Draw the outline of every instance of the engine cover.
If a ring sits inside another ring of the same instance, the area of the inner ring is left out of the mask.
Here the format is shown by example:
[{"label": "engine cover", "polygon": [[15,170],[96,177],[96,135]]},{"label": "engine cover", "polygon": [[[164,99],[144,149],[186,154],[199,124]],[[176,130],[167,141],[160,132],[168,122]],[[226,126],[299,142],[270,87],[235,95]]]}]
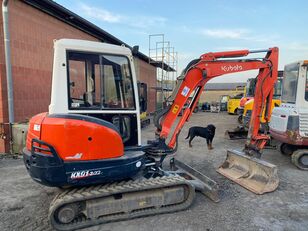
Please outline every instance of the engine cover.
[{"label": "engine cover", "polygon": [[44,185],[51,186],[81,186],[95,184],[99,184],[132,178],[142,170],[144,165],[144,152],[140,150],[124,150],[122,139],[115,126],[108,122],[87,116],[71,114],[51,114],[43,113],[33,117],[30,122],[27,138],[27,147],[23,149],[23,157],[25,165],[31,177],[36,181]]},{"label": "engine cover", "polygon": [[57,152],[60,158],[65,161],[103,160],[101,159],[117,158],[123,156],[124,151],[124,147],[122,139],[117,129],[113,124],[106,121],[88,116],[73,114],[53,114],[49,115],[46,113],[42,113],[33,117],[30,121],[29,126],[29,130],[27,138],[27,149],[31,151],[31,142],[33,138],[35,138],[52,145]]}]

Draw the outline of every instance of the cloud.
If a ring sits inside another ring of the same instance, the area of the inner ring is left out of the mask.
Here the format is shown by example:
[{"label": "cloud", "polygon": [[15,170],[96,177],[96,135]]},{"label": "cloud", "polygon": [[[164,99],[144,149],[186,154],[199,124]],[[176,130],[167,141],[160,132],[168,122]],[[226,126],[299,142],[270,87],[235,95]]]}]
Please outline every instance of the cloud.
[{"label": "cloud", "polygon": [[295,42],[291,42],[289,43],[287,44],[289,45],[284,44],[279,47],[283,47],[281,48],[291,50],[298,51],[308,51],[308,45],[307,43]]},{"label": "cloud", "polygon": [[95,7],[91,7],[87,5],[82,3],[80,6],[81,10],[88,16],[105,22],[113,23],[117,23],[121,21],[122,16],[111,12],[104,9],[100,9]]},{"label": "cloud", "polygon": [[200,54],[190,53],[186,52],[186,53],[184,52],[182,52],[178,54],[178,58],[181,59],[189,59],[191,60],[193,58],[197,58],[201,55]]},{"label": "cloud", "polygon": [[112,23],[123,24],[136,28],[141,28],[145,29],[146,28],[155,26],[158,27],[164,26],[167,20],[166,18],[159,16],[155,16],[133,15],[134,16],[127,15],[123,15],[112,12],[102,8],[93,7],[86,5],[88,4],[80,3],[78,7],[78,11],[81,12],[86,16],[103,22]]},{"label": "cloud", "polygon": [[203,29],[205,30],[201,30],[201,34],[205,35],[205,36],[222,39],[242,39],[246,37],[249,32],[249,30],[245,29]]},{"label": "cloud", "polygon": [[216,50],[214,51],[218,50],[216,51],[227,51],[231,50],[229,51],[238,50],[242,50],[249,49],[248,47],[244,46],[219,46],[212,49]]},{"label": "cloud", "polygon": [[166,18],[158,16],[137,16],[133,18],[129,17],[127,17],[127,23],[131,26],[142,28],[146,28],[152,26],[164,26],[167,20]]},{"label": "cloud", "polygon": [[278,35],[269,35],[267,34],[266,36],[261,34],[256,35],[256,33],[251,30],[243,28],[239,28],[237,29],[203,29],[199,30],[199,34],[201,34],[207,37],[209,37],[219,39],[225,39],[242,40],[255,42],[264,43],[268,43],[272,44],[272,42],[280,38],[279,37]]}]

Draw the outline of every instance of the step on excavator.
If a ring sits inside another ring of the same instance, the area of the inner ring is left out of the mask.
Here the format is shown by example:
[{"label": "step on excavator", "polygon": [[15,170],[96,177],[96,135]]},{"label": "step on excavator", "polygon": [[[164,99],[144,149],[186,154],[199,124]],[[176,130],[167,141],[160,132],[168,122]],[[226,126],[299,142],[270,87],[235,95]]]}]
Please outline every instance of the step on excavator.
[{"label": "step on excavator", "polygon": [[[48,112],[36,115],[30,120],[26,146],[23,150],[24,163],[31,177],[37,182],[46,186],[63,188],[50,204],[49,215],[50,223],[56,230],[73,230],[103,223],[157,214],[174,212],[188,208],[193,203],[196,189],[215,202],[219,202],[218,189],[216,182],[184,163],[174,158],[178,145],[178,136],[184,124],[192,114],[207,81],[220,75],[254,69],[260,70],[257,86],[256,96],[248,139],[243,152],[228,150],[227,158],[218,171],[243,186],[259,194],[272,191],[278,186],[277,170],[275,166],[259,159],[264,145],[268,138],[266,134],[258,134],[259,116],[263,107],[270,103],[273,92],[273,86],[277,78],[278,48],[256,51],[243,50],[202,54],[201,58],[191,61],[181,75],[167,107],[158,113],[153,120],[157,129],[156,138],[146,144],[142,144],[138,92],[133,60],[138,51],[135,47],[131,49],[125,47],[103,43],[69,39],[61,39],[54,42],[54,55],[51,100]],[[257,52],[267,52],[263,59],[233,59]],[[178,118],[179,113],[192,93],[192,97],[182,116]],[[166,169],[163,163],[170,156],[170,168]]]}]

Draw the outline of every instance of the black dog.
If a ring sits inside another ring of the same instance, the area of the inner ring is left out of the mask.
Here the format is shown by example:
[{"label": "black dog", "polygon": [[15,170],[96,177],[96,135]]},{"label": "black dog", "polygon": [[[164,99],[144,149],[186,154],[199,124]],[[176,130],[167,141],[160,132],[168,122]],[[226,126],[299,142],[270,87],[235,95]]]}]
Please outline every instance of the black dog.
[{"label": "black dog", "polygon": [[210,124],[206,127],[201,127],[195,126],[190,128],[187,136],[185,139],[191,138],[189,140],[189,147],[192,147],[191,143],[195,136],[199,136],[205,138],[207,143],[207,146],[209,150],[213,149],[212,145],[212,141],[215,135],[215,132],[216,128],[214,125]]}]

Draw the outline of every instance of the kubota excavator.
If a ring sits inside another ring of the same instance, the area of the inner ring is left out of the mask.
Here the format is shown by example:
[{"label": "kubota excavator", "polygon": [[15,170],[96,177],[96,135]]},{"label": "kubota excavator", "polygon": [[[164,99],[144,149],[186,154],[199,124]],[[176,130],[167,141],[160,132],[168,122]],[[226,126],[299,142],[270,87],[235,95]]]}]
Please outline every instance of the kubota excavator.
[{"label": "kubota excavator", "polygon": [[[61,39],[54,42],[54,54],[51,101],[49,112],[36,115],[30,120],[26,146],[23,151],[25,165],[31,177],[36,181],[44,185],[65,188],[52,200],[49,212],[50,223],[57,230],[72,230],[102,223],[162,213],[173,212],[188,208],[192,203],[195,196],[195,189],[200,191],[214,201],[219,201],[217,184],[209,178],[185,164],[173,158],[171,160],[171,170],[164,170],[162,164],[166,157],[173,157],[178,145],[178,136],[184,124],[191,115],[207,81],[220,75],[255,69],[260,69],[256,90],[254,107],[248,139],[243,152],[228,150],[226,162],[217,170],[222,174],[258,194],[275,190],[278,185],[277,170],[275,166],[258,159],[268,138],[267,134],[259,134],[260,114],[263,108],[271,104],[274,84],[277,78],[278,48],[254,51],[245,50],[211,53],[207,53],[189,63],[179,78],[168,107],[156,115],[154,122],[157,128],[157,138],[143,146],[141,142],[139,101],[133,61],[133,57],[137,52],[135,48],[131,50],[125,47],[96,42],[67,39]],[[258,52],[267,52],[263,59],[244,59],[239,57]],[[178,115],[193,91],[193,98],[176,124]]]}]

